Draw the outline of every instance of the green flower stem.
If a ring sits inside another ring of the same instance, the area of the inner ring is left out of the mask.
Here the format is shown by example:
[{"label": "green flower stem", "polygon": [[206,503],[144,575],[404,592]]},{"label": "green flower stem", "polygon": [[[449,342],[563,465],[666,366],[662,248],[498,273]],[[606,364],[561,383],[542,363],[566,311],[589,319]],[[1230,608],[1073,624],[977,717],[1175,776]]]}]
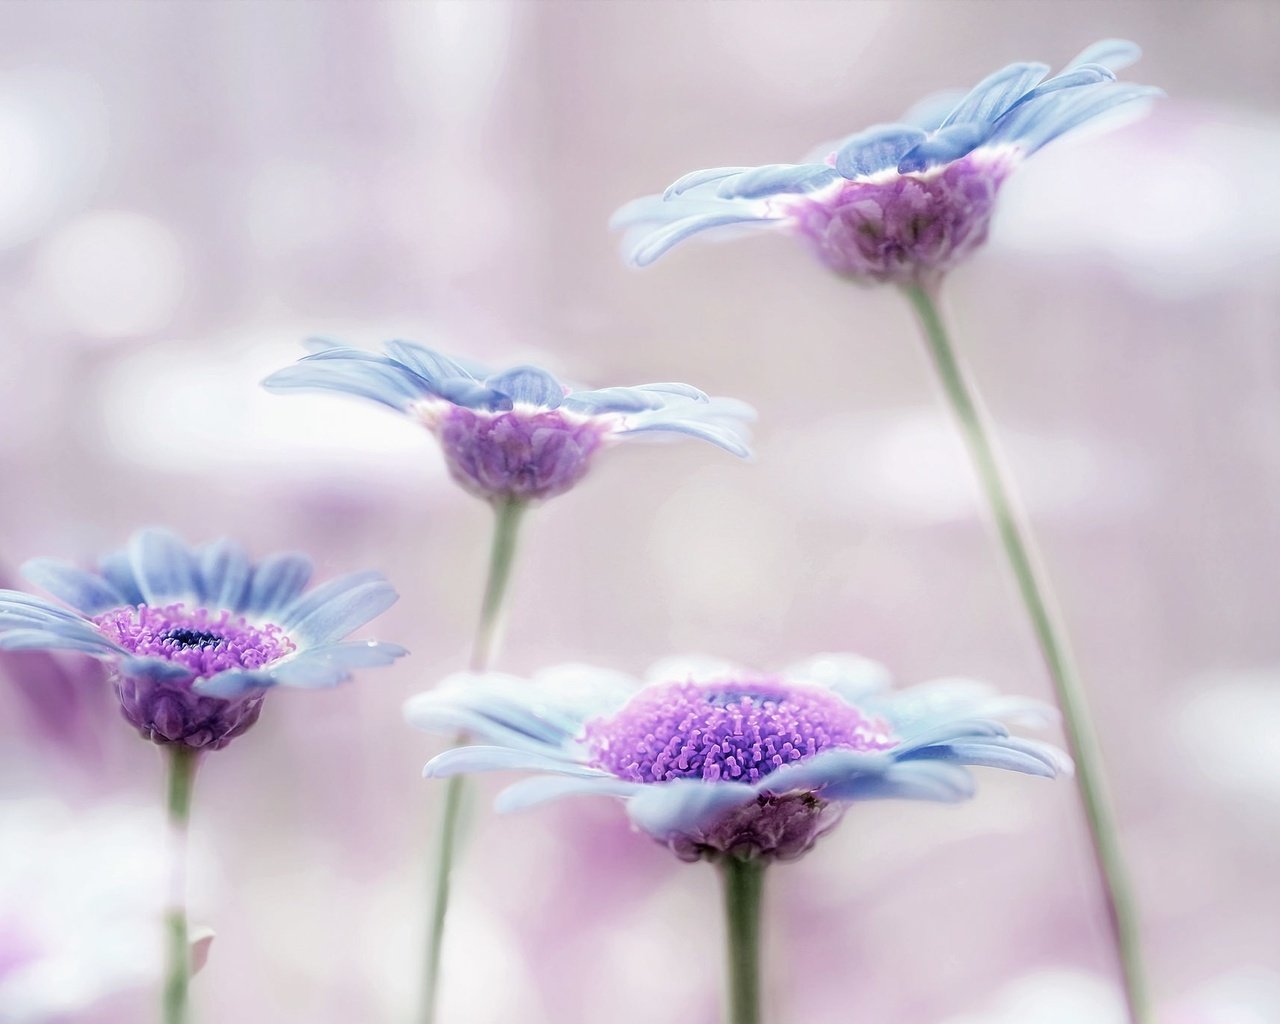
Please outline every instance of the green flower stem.
[{"label": "green flower stem", "polygon": [[186,880],[188,833],[194,780],[199,757],[198,750],[179,744],[169,747],[167,806],[171,845],[170,888],[165,920],[167,961],[163,994],[163,1019],[166,1024],[186,1024],[189,1020],[189,988],[191,959],[186,906]]},{"label": "green flower stem", "polygon": [[[458,839],[459,827],[466,796],[465,776],[458,775],[448,779],[439,827],[426,953],[421,1020],[424,1024],[435,1024],[438,1011],[441,956],[451,887],[451,877]],[[469,663],[472,672],[483,672],[488,669],[499,640],[512,568],[514,563],[519,528],[526,505],[522,502],[510,500],[495,503],[495,519],[486,584]],[[465,733],[455,737],[455,746],[469,741]]]},{"label": "green flower stem", "polygon": [[1130,1018],[1136,1024],[1150,1024],[1152,1017],[1146,986],[1136,909],[1118,841],[1115,815],[1106,789],[1099,747],[1081,684],[1072,662],[1065,631],[1052,604],[1051,592],[1023,515],[1019,512],[1015,492],[980,406],[978,395],[949,338],[938,307],[936,291],[918,284],[903,288],[921,325],[926,344],[944,391],[966,443],[998,529],[998,533],[1051,678],[1076,769],[1076,777],[1090,833],[1101,884],[1123,977]]},{"label": "green flower stem", "polygon": [[726,1024],[761,1024],[760,971],[761,917],[762,892],[765,862],[759,859],[746,859],[727,855],[720,862],[724,899],[727,969]]}]

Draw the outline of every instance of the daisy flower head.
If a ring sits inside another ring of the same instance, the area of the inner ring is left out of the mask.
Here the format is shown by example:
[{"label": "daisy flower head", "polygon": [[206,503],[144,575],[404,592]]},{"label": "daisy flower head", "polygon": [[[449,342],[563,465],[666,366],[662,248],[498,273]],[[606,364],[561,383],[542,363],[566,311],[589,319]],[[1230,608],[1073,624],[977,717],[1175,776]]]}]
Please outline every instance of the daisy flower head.
[{"label": "daisy flower head", "polygon": [[86,653],[106,663],[125,718],[146,740],[208,751],[222,748],[257,722],[266,692],[276,686],[323,688],[348,680],[356,669],[387,665],[408,652],[394,644],[371,640],[349,641],[344,638],[392,605],[398,596],[378,572],[355,572],[306,591],[314,567],[306,556],[290,553],[273,555],[253,564],[240,546],[223,539],[192,548],[167,529],[151,528],[138,531],[124,549],[103,555],[95,573],[55,559],[37,558],[22,567],[23,576],[65,602],[65,606],[20,591],[0,590],[0,648],[11,650],[59,650]]},{"label": "daisy flower head", "polygon": [[545,370],[527,365],[497,371],[405,341],[391,341],[381,353],[320,341],[308,343],[310,354],[265,379],[264,386],[274,392],[337,391],[376,401],[406,415],[431,431],[439,440],[451,477],[470,493],[493,502],[538,502],[568,491],[586,475],[597,451],[617,441],[630,438],[688,436],[705,440],[741,458],[749,455],[746,425],[755,415],[748,405],[733,399],[712,397],[684,383],[661,383],[587,390],[570,389]]},{"label": "daisy flower head", "polygon": [[451,677],[440,688],[411,698],[405,716],[415,726],[434,733],[469,732],[479,743],[446,751],[427,763],[424,774],[436,778],[470,772],[517,770],[533,773],[498,796],[499,810],[521,809],[569,795],[607,795],[623,799],[632,824],[685,859],[796,859],[836,824],[849,803],[887,797],[955,802],[975,793],[970,766],[989,766],[1050,778],[1071,770],[1066,754],[1045,743],[1011,736],[1003,721],[1051,721],[1052,711],[1034,700],[1000,696],[985,684],[949,679],[893,691],[884,667],[852,655],[822,655],[773,675],[715,662],[668,662],[656,666],[645,685],[610,671],[576,665],[549,670],[528,681],[497,675]]},{"label": "daisy flower head", "polygon": [[612,224],[626,230],[626,255],[635,266],[646,266],[694,234],[758,227],[770,228],[801,238],[828,268],[853,279],[928,285],[984,244],[1000,186],[1022,162],[1054,139],[1115,109],[1160,94],[1159,89],[1116,80],[1115,72],[1139,59],[1139,47],[1124,40],[1103,40],[1089,47],[1053,78],[1044,63],[1019,62],[994,72],[963,95],[947,93],[925,99],[895,123],[877,125],[818,148],[802,163],[707,168],[683,175],[660,195],[643,197],[620,208]]}]

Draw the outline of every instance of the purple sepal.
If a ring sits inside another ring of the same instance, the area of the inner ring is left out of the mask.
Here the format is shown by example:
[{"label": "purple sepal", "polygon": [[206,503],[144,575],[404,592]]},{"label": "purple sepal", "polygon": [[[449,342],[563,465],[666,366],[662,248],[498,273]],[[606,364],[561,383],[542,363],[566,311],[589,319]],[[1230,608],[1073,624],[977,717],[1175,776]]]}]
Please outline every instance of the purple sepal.
[{"label": "purple sepal", "polygon": [[694,834],[674,837],[665,843],[681,859],[688,862],[730,856],[749,859],[794,860],[809,851],[819,838],[838,824],[845,805],[823,801],[811,793],[796,793],[777,797],[760,797],[754,802],[734,810],[712,827]]},{"label": "purple sepal", "polygon": [[606,419],[588,419],[558,410],[536,410],[518,409],[493,413],[452,406],[442,413],[435,427],[452,477],[470,493],[489,500],[539,501],[567,492],[587,473],[592,458],[610,429]]},{"label": "purple sepal", "polygon": [[927,283],[961,262],[985,242],[999,187],[1012,170],[1016,157],[981,150],[953,162],[935,173],[895,175],[883,181],[850,181],[821,196],[797,198],[790,206],[797,233],[809,241],[823,262],[838,273],[892,283]]},{"label": "purple sepal", "polygon": [[198,750],[219,750],[246,731],[257,721],[265,694],[264,690],[254,690],[232,700],[199,695],[192,690],[193,676],[175,679],[144,673],[131,675],[113,670],[112,680],[125,719],[138,730],[141,736],[159,745],[181,744]]}]

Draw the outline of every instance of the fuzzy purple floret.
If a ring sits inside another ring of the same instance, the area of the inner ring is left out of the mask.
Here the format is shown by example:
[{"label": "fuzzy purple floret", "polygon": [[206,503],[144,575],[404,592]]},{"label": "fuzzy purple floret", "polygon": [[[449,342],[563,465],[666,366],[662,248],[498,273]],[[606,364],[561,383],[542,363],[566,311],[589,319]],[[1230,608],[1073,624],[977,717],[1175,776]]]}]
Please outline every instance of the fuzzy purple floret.
[{"label": "fuzzy purple floret", "polygon": [[1013,168],[1014,156],[978,152],[951,162],[938,172],[889,176],[886,180],[855,180],[843,182],[834,190],[789,201],[788,211],[794,219],[795,231],[811,243],[822,261],[838,273],[896,283],[929,283],[965,259],[986,241],[998,190]]},{"label": "fuzzy purple floret", "polygon": [[896,743],[886,722],[865,714],[826,690],[771,681],[727,681],[717,684],[683,682],[646,688],[615,715],[587,723],[584,734],[594,765],[630,782],[657,783],[678,779],[725,780],[753,784],[784,765],[810,757],[832,748],[872,751],[891,749]]},{"label": "fuzzy purple floret", "polygon": [[546,499],[568,491],[587,473],[592,458],[611,428],[607,420],[587,418],[558,410],[518,408],[502,412],[479,411],[451,405],[432,419],[452,477],[471,493],[489,500],[533,501]]},{"label": "fuzzy purple floret", "polygon": [[277,625],[254,626],[227,611],[213,612],[200,608],[188,611],[182,603],[157,608],[141,605],[116,608],[91,620],[105,636],[135,655],[160,658],[184,666],[198,679],[224,671],[239,669],[258,669],[292,652],[296,647]]},{"label": "fuzzy purple floret", "polygon": [[188,675],[175,677],[145,671],[113,672],[113,682],[124,716],[143,737],[161,745],[180,744],[199,749],[219,750],[254,724],[259,715],[264,693],[256,690],[231,700],[197,694],[191,687],[196,680],[229,670],[261,668],[296,650],[294,643],[275,625],[255,626],[227,611],[188,610],[180,603],[161,607],[127,606],[111,610],[92,619],[102,634],[136,656],[162,659],[188,670]]}]

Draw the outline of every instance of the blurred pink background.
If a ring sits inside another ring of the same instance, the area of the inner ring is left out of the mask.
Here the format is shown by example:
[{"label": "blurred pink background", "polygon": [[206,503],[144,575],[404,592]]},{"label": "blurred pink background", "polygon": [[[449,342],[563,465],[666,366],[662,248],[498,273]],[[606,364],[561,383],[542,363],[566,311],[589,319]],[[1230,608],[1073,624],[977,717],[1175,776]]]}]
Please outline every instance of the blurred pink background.
[{"label": "blurred pink background", "polygon": [[[122,3],[106,0],[0,6],[0,560],[4,573],[40,553],[87,560],[144,523],[169,523],[194,541],[235,534],[254,550],[307,549],[327,575],[372,566],[389,574],[403,598],[370,632],[411,647],[414,656],[332,693],[272,695],[257,728],[201,768],[194,821],[193,917],[218,933],[194,992],[200,1021],[407,1021],[416,997],[429,834],[441,788],[418,777],[438,743],[401,724],[402,700],[463,664],[481,587],[488,512],[449,483],[430,437],[389,412],[339,397],[273,398],[256,385],[317,332],[371,345],[398,335],[491,362],[536,361],[590,386],[681,379],[759,407],[758,460],[745,466],[702,444],[628,447],[602,458],[588,483],[530,516],[501,667],[515,672],[577,659],[637,671],[667,653],[708,652],[769,669],[821,650],[852,650],[886,662],[902,682],[968,674],[1010,691],[1049,696],[1032,640],[903,303],[894,292],[842,285],[782,238],[683,248],[644,273],[625,269],[605,223],[614,207],[702,165],[783,161],[1018,58],[1063,63],[1097,37],[1133,37],[1147,57],[1124,76],[1168,90],[1150,118],[1110,136],[1052,145],[1007,184],[989,247],[949,281],[950,309],[1022,486],[1090,688],[1139,895],[1154,984],[1169,1024],[1280,1022],[1280,633],[1275,623],[1280,537],[1280,84],[1274,68],[1280,25],[1273,2],[762,2]],[[857,809],[808,859],[770,873],[771,1010],[776,1024],[1113,1024],[1122,1020],[1084,832],[1072,786],[986,773],[977,800],[957,807],[880,804]],[[161,884],[160,757],[126,728],[92,665],[10,654],[0,664],[0,1022],[133,1022],[153,1017]],[[449,1024],[715,1021],[722,964],[715,876],[631,834],[619,807],[601,801],[497,819],[477,802],[446,955]]]}]

